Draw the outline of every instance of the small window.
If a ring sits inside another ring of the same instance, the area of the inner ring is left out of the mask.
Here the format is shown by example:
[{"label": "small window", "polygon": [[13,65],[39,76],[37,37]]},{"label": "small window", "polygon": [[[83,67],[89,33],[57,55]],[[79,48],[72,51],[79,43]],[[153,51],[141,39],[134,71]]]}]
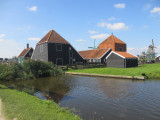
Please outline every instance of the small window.
[{"label": "small window", "polygon": [[123,51],[123,48],[121,47],[120,46],[119,51]]},{"label": "small window", "polygon": [[40,47],[40,52],[43,52],[43,44],[41,44]]},{"label": "small window", "polygon": [[61,44],[57,44],[56,47],[57,52],[58,51],[62,51],[62,45]]},{"label": "small window", "polygon": [[69,47],[69,50],[71,50],[71,47]]}]

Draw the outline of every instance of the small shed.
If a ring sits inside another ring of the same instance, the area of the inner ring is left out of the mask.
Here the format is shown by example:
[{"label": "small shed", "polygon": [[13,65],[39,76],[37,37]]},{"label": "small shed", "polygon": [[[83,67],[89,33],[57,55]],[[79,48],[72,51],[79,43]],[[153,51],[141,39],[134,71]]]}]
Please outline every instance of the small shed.
[{"label": "small shed", "polygon": [[156,63],[160,63],[160,56],[159,54],[156,58]]},{"label": "small shed", "polygon": [[123,68],[133,67],[137,67],[138,65],[138,58],[135,56],[129,53],[125,52],[118,52],[112,51],[106,58],[106,63],[107,67]]},{"label": "small shed", "polygon": [[34,50],[32,49],[34,48],[30,48],[29,45],[30,44],[27,44],[27,48],[22,51],[18,57],[18,62],[21,63],[26,59],[30,59]]}]

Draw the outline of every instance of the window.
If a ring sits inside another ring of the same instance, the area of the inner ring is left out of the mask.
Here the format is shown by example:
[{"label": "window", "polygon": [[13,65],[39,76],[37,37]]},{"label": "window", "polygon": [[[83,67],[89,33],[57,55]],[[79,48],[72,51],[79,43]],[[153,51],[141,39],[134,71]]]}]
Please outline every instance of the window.
[{"label": "window", "polygon": [[123,48],[121,47],[120,46],[119,51],[123,51]]},{"label": "window", "polygon": [[41,44],[40,47],[40,52],[43,52],[43,44]]},{"label": "window", "polygon": [[57,52],[58,51],[62,51],[62,45],[61,44],[57,44],[56,47]]},{"label": "window", "polygon": [[71,47],[69,47],[69,50],[71,50]]}]

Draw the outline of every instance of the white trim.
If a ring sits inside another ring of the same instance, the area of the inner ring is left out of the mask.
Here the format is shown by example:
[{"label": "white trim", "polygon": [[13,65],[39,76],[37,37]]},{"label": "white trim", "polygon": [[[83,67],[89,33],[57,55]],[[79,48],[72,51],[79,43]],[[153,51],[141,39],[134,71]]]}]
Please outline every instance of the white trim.
[{"label": "white trim", "polygon": [[96,59],[101,59],[107,52],[108,54],[109,49],[110,50],[112,49],[110,48],[99,58]]},{"label": "white trim", "polygon": [[124,59],[126,58],[113,51],[106,57],[106,61],[107,60],[109,56],[113,53],[119,56]]},{"label": "white trim", "polygon": [[[62,44],[55,44],[56,46],[56,51],[62,51]],[[61,49],[57,49],[58,46],[61,46]]]}]

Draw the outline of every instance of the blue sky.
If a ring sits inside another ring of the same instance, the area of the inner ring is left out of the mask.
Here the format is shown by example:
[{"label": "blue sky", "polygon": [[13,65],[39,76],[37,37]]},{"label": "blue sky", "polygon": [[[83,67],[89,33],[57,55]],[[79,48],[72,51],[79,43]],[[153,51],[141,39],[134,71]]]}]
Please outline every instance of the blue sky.
[{"label": "blue sky", "polygon": [[157,52],[160,53],[160,0],[44,0],[0,0],[0,57],[7,57],[18,56],[22,50],[26,47],[26,43],[29,43],[31,47],[35,48],[36,43],[50,30],[53,29],[59,33],[63,37],[68,41],[78,50],[85,50],[94,45],[94,39],[96,39],[96,46],[112,33],[117,37],[127,43],[128,52],[129,52],[135,55],[139,54],[143,51],[146,50],[148,45],[151,44],[151,40],[154,39],[155,46],[157,47]]}]

